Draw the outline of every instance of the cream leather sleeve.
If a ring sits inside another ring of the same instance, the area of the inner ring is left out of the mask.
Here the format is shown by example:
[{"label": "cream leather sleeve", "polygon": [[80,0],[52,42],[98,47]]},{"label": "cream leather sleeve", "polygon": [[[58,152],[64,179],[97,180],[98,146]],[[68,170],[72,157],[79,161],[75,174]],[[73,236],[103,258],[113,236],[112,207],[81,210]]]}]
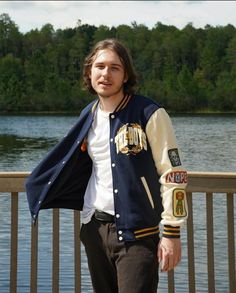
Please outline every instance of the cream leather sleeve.
[{"label": "cream leather sleeve", "polygon": [[164,233],[166,233],[166,237],[176,235],[177,238],[180,235],[171,227],[178,227],[183,225],[187,217],[188,212],[187,209],[187,205],[185,189],[187,184],[187,173],[182,165],[176,140],[172,124],[168,114],[162,107],[152,114],[146,126],[146,133],[151,148],[157,171],[160,177],[162,202],[164,211],[163,210],[161,223],[167,226],[166,231],[164,228]]}]

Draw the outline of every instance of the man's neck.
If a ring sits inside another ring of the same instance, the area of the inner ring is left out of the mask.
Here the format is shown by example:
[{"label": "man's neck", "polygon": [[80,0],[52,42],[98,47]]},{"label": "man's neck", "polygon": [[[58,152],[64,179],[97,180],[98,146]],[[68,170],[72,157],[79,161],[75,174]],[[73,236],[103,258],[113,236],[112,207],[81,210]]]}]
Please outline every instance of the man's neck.
[{"label": "man's neck", "polygon": [[100,107],[102,111],[107,112],[114,112],[114,111],[120,103],[124,96],[123,92],[122,94],[118,96],[108,97],[103,97],[99,96],[100,103]]}]

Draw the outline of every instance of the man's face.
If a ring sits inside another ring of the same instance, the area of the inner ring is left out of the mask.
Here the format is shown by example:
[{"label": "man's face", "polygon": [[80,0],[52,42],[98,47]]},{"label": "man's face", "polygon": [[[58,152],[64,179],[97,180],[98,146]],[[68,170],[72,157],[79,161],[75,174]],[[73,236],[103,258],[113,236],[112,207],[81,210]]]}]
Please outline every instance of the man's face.
[{"label": "man's face", "polygon": [[109,49],[105,49],[97,52],[94,59],[91,69],[91,75],[90,73],[91,82],[92,86],[99,96],[103,98],[112,97],[123,97],[123,84],[127,81],[125,71],[122,63],[118,55],[113,51]]}]

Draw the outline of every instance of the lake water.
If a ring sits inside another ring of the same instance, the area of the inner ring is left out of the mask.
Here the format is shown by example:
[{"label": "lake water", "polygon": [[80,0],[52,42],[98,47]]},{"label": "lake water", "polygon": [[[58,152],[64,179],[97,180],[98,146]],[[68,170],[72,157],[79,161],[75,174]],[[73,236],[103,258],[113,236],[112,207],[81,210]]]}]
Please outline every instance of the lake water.
[{"label": "lake water", "polygon": [[[181,151],[183,164],[188,171],[236,172],[236,115],[226,116],[209,115],[181,116],[171,116],[176,135]],[[42,158],[48,152],[52,146],[60,140],[75,123],[78,117],[74,116],[14,116],[2,115],[0,119],[0,171],[30,171]],[[214,209],[215,221],[214,225],[215,247],[216,292],[223,293],[229,292],[227,277],[228,262],[227,264],[226,217],[225,197],[217,193],[214,197]],[[206,219],[205,210],[205,197],[199,193],[194,199],[195,242],[196,274],[196,288],[198,293],[207,292],[207,273],[206,230],[205,223]],[[29,293],[30,261],[30,218],[25,193],[20,193],[19,209],[18,278],[18,293]],[[60,292],[67,293],[73,293],[73,240],[72,236],[73,228],[71,224],[73,220],[72,212],[67,210],[61,210],[61,230],[60,247],[62,254],[60,258]],[[51,232],[51,209],[40,212],[39,225],[39,252],[38,293],[51,293],[51,245],[52,241]],[[0,195],[0,293],[9,293],[10,231],[10,195],[5,193]],[[176,268],[176,292],[181,293],[188,292],[186,237],[186,230],[183,230],[182,236],[183,250],[183,256],[181,264]],[[82,293],[92,292],[90,280],[84,251],[82,246]],[[159,293],[167,292],[167,283],[166,274],[160,274]]]}]

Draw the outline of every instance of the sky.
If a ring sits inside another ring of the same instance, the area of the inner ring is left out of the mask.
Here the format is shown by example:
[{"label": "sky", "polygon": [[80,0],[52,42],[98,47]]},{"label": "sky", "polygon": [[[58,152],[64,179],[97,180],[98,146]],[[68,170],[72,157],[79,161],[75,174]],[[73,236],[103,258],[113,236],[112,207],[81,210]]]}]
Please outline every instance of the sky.
[{"label": "sky", "polygon": [[181,29],[190,23],[196,28],[204,27],[208,24],[214,26],[224,26],[228,24],[233,24],[236,28],[236,1],[0,1],[0,14],[7,13],[19,28],[23,34],[33,29],[39,29],[44,25],[48,23],[52,24],[55,30],[58,29],[72,28],[76,27],[79,18],[82,24],[86,24],[98,26],[105,25],[109,27],[116,26],[123,24],[131,25],[135,20],[138,24],[143,24],[150,28],[154,27],[157,22],[167,25],[173,25],[178,28]]}]

